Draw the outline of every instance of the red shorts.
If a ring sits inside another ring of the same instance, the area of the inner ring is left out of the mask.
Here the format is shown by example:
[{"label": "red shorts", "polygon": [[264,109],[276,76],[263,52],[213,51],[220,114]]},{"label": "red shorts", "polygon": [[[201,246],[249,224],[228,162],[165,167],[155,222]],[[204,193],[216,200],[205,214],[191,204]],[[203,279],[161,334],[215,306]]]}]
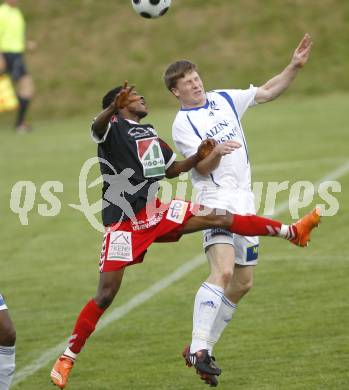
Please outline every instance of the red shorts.
[{"label": "red shorts", "polygon": [[180,240],[182,227],[195,212],[193,203],[180,200],[173,200],[168,204],[162,204],[158,199],[156,202],[156,210],[149,210],[148,206],[143,209],[136,214],[136,218],[132,220],[127,220],[117,224],[106,227],[99,264],[100,272],[108,272],[118,270],[126,266],[142,262],[148,247],[154,242],[172,242]]}]

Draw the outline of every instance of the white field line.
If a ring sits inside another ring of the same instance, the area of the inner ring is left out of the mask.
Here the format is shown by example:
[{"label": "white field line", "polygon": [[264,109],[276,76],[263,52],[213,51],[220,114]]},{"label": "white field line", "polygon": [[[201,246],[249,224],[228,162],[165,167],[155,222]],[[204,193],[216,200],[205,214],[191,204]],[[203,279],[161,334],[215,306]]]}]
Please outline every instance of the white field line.
[{"label": "white field line", "polygon": [[[198,255],[178,268],[172,273],[142,292],[136,295],[123,305],[114,309],[101,320],[95,331],[95,333],[101,330],[109,324],[122,318],[132,310],[150,299],[164,289],[170,286],[175,282],[181,279],[186,275],[197,268],[206,261],[205,255]],[[68,340],[66,340],[49,349],[31,363],[20,370],[14,375],[13,385],[16,385],[42,368],[46,366],[49,362],[53,360],[63,352],[67,344]],[[317,190],[320,183],[324,181],[333,180],[337,179],[345,175],[349,170],[349,161],[346,162],[333,171],[330,172],[316,182],[315,187]],[[285,201],[277,207],[274,216],[286,211],[289,206],[289,201]]]}]

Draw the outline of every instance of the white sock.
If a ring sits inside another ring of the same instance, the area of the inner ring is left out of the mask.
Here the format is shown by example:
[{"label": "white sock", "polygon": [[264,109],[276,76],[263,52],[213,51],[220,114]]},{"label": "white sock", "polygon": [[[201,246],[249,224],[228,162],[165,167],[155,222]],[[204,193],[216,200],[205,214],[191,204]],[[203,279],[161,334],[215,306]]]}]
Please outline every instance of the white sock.
[{"label": "white sock", "polygon": [[286,225],[282,224],[280,231],[278,233],[279,236],[284,238],[288,240],[291,240],[295,238],[296,236],[295,227],[292,225]]},{"label": "white sock", "polygon": [[210,338],[215,341],[210,352],[211,356],[212,354],[214,344],[218,341],[227,325],[231,320],[234,313],[237,307],[237,305],[231,302],[227,297],[223,295],[221,299],[222,299],[222,303],[215,321],[212,327]]},{"label": "white sock", "polygon": [[8,390],[12,381],[15,369],[15,346],[8,347],[6,346],[0,346],[0,390]]},{"label": "white sock", "polygon": [[223,288],[210,283],[204,282],[199,289],[195,297],[193,317],[193,327],[192,340],[189,352],[194,353],[202,349],[212,350],[213,346],[216,341],[211,337],[213,324],[215,323],[220,308],[222,304],[222,297],[224,294]]},{"label": "white sock", "polygon": [[65,352],[63,354],[64,357],[67,357],[73,361],[75,361],[77,356],[78,355],[73,352],[68,348],[66,348]]}]

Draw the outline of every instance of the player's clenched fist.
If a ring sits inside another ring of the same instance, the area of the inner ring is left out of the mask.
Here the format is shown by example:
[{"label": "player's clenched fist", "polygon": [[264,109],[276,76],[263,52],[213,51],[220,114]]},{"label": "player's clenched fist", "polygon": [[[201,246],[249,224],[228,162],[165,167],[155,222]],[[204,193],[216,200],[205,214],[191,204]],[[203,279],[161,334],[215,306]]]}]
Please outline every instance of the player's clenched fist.
[{"label": "player's clenched fist", "polygon": [[208,156],[213,150],[217,144],[217,143],[214,139],[210,138],[209,138],[203,141],[202,142],[198,148],[198,152],[197,153],[199,157],[201,160]]},{"label": "player's clenched fist", "polygon": [[115,98],[114,105],[116,110],[125,108],[126,107],[130,104],[136,101],[141,99],[141,97],[137,95],[133,95],[132,92],[134,88],[134,86],[128,87],[128,81],[125,81],[122,90],[117,94]]}]

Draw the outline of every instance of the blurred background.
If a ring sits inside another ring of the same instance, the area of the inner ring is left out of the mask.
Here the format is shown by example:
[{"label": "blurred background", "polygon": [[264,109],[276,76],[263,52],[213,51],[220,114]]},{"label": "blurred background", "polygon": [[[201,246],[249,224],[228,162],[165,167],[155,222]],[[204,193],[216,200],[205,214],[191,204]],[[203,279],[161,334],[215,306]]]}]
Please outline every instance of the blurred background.
[{"label": "blurred background", "polygon": [[209,0],[174,0],[170,10],[166,17],[150,21],[136,16],[128,0],[22,0],[20,4],[27,21],[27,37],[37,42],[37,49],[27,53],[27,62],[36,83],[37,93],[32,109],[32,118],[72,116],[97,110],[101,95],[112,86],[127,79],[146,95],[153,109],[174,105],[174,101],[164,88],[161,77],[167,64],[179,58],[187,58],[198,64],[207,88],[233,87],[246,88],[250,82],[259,85],[286,65],[295,46],[305,32],[310,32],[314,41],[314,50],[306,71],[289,93],[305,95],[324,94],[349,91],[349,43],[349,3],[345,0]]}]

